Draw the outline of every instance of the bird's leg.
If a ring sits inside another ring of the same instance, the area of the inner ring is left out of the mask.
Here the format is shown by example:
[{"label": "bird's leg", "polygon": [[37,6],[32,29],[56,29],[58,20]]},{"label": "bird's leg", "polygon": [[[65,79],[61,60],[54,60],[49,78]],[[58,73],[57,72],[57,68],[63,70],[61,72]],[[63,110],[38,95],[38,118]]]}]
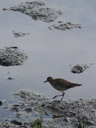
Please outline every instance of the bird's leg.
[{"label": "bird's leg", "polygon": [[53,99],[55,99],[57,97],[62,96],[61,101],[63,100],[65,93],[64,91],[62,94],[63,95],[57,95],[52,98]]},{"label": "bird's leg", "polygon": [[63,92],[61,100],[62,101],[64,97],[65,93],[66,92]]},{"label": "bird's leg", "polygon": [[57,95],[52,98],[53,99],[57,98],[55,97],[63,96],[61,95]]}]

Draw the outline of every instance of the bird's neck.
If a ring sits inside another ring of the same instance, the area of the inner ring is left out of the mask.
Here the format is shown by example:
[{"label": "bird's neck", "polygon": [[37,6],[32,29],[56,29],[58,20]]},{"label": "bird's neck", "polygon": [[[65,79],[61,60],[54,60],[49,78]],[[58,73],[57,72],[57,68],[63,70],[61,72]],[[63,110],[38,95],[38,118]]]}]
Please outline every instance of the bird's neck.
[{"label": "bird's neck", "polygon": [[48,82],[52,85],[53,80],[51,80]]}]

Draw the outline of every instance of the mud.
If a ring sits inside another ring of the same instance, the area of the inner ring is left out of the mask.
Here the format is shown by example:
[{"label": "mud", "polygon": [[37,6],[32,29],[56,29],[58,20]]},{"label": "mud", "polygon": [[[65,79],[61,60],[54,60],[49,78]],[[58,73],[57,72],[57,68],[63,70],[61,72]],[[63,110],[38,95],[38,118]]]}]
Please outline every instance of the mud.
[{"label": "mud", "polygon": [[14,37],[19,38],[17,37],[22,37],[26,35],[29,35],[29,33],[25,33],[13,31],[12,32],[14,36]]},{"label": "mud", "polygon": [[[28,90],[19,90],[18,92],[14,94],[19,100],[18,103],[14,104],[9,107],[9,110],[14,111],[16,118],[18,114],[19,121],[12,121],[15,122],[14,125],[21,125],[22,121],[20,124],[20,119],[22,119],[26,120],[26,116],[25,116],[26,114],[28,119],[29,117],[29,120],[31,116],[31,125],[30,123],[25,124],[27,125],[25,126],[29,128],[32,127],[32,120],[33,120],[39,117],[39,116],[42,111],[43,115],[42,128],[50,128],[48,127],[56,128],[60,127],[61,128],[77,128],[80,124],[82,127],[85,126],[88,128],[95,128],[96,126],[96,99],[85,99],[73,100],[63,101],[55,100],[51,101],[43,96],[41,95]],[[11,120],[11,125],[13,124]]]},{"label": "mud", "polygon": [[7,47],[3,49],[0,49],[0,65],[5,66],[11,66],[22,65],[24,62],[28,57],[26,53],[22,50],[21,50],[17,47]]},{"label": "mud", "polygon": [[[63,15],[63,12],[60,10],[56,10],[52,8],[46,6],[48,5],[44,4],[46,3],[42,1],[32,1],[34,2],[29,2],[21,3],[21,4],[17,6],[11,7],[9,9],[5,8],[2,9],[4,10],[13,11],[17,11],[32,17],[32,19],[36,20],[40,20],[48,23],[55,21],[59,16]],[[58,22],[49,26],[48,28],[51,30],[55,29],[65,31],[65,30],[69,30],[75,28],[82,28],[80,24],[72,24],[71,22],[67,22],[65,23],[62,21],[58,21]],[[21,37],[25,35],[25,33],[21,33],[13,32],[14,36],[17,37]]]},{"label": "mud", "polygon": [[11,7],[9,9],[3,8],[3,10],[16,11],[17,11],[32,17],[34,20],[39,20],[50,23],[51,22],[52,22],[59,17],[62,13],[60,10],[56,10],[52,8],[47,7],[45,3],[42,1],[35,1],[31,2],[21,3],[21,4],[17,6]]},{"label": "mud", "polygon": [[72,73],[79,73],[77,74],[82,73],[87,69],[90,68],[91,64],[90,65],[84,64],[80,64],[82,65],[78,64],[74,66],[73,67],[71,70]]},{"label": "mud", "polygon": [[69,30],[75,28],[82,28],[80,24],[72,24],[71,22],[67,22],[65,23],[61,21],[57,21],[59,22],[56,24],[54,24],[50,26],[49,27],[50,30],[54,29],[63,30],[61,31]]}]

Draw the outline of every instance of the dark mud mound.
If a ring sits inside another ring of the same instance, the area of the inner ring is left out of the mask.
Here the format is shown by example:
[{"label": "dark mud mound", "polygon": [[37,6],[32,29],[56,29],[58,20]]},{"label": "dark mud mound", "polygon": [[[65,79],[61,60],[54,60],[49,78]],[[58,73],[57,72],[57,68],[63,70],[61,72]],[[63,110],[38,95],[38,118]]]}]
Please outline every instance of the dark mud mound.
[{"label": "dark mud mound", "polygon": [[54,29],[63,30],[61,31],[69,30],[75,28],[81,28],[81,25],[79,24],[72,24],[71,22],[67,22],[65,23],[61,21],[57,21],[59,22],[56,24],[54,24],[50,26],[49,27],[50,30]]},{"label": "dark mud mound", "polygon": [[77,74],[82,73],[84,72],[84,71],[90,67],[90,65],[84,64],[80,65],[78,64],[74,66],[73,67],[71,70],[72,73],[79,73]]},{"label": "dark mud mound", "polygon": [[21,50],[17,47],[7,47],[4,49],[0,49],[0,65],[5,66],[11,66],[22,65],[24,62],[28,57],[26,53],[23,53],[25,52]]},{"label": "dark mud mound", "polygon": [[21,4],[17,6],[11,7],[9,9],[5,9],[5,8],[2,10],[17,11],[32,17],[34,20],[41,20],[45,22],[50,22],[48,23],[55,21],[53,20],[58,19],[56,18],[62,14],[63,13],[59,10],[56,10],[52,8],[47,7],[45,3],[42,1],[35,1],[31,2],[21,3]]},{"label": "dark mud mound", "polygon": [[[40,115],[40,111],[43,113],[44,117],[43,116],[42,128],[54,127],[55,128],[78,128],[79,125],[89,128],[96,128],[96,99],[84,100],[85,99],[75,100],[62,101],[62,102],[57,100],[51,101],[50,101],[46,98],[45,97],[30,91],[26,90],[21,90],[16,93],[15,92],[15,96],[18,96],[19,99],[22,99],[17,103],[10,106],[10,110],[15,112],[15,115],[19,117],[19,119],[23,117],[23,120],[25,115],[30,116],[31,114],[31,123],[32,121],[32,120]],[[43,118],[46,117],[48,118]],[[33,113],[33,117],[32,115]]]}]

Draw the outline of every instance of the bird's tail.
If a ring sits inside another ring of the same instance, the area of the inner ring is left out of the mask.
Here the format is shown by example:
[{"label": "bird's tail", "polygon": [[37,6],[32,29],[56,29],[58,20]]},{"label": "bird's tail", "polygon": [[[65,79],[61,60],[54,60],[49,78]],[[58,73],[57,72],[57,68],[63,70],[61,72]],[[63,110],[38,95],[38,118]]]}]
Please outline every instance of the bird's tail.
[{"label": "bird's tail", "polygon": [[82,84],[80,84],[72,83],[73,88],[74,87],[78,86],[82,86]]}]

